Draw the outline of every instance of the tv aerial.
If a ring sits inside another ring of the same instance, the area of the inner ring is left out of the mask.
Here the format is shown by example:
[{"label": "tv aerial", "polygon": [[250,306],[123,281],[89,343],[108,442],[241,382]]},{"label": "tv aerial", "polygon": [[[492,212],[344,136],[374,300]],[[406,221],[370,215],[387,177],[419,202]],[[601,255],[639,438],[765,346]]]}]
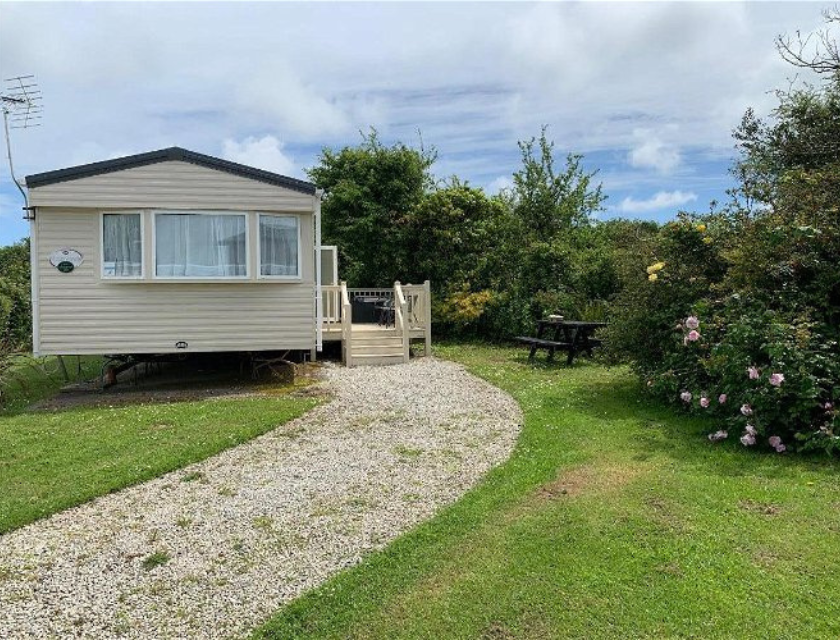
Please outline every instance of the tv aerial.
[{"label": "tv aerial", "polygon": [[10,137],[10,129],[25,129],[40,126],[43,112],[42,94],[33,75],[24,75],[5,79],[3,87],[0,91],[0,105],[2,109],[8,163],[12,180],[23,196],[27,213],[29,209],[27,194],[21,183],[15,176]]}]

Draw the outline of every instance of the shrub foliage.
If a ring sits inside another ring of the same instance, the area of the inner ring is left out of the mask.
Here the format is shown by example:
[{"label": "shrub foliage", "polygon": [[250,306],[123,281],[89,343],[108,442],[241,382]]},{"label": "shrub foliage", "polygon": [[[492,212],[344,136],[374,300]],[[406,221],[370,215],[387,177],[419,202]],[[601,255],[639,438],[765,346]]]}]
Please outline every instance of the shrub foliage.
[{"label": "shrub foliage", "polygon": [[720,212],[698,217],[684,216],[641,245],[637,258],[623,263],[627,283],[616,301],[614,315],[622,320],[611,328],[613,358],[629,358],[651,391],[690,410],[719,415],[723,424],[712,440],[735,436],[746,446],[769,446],[779,452],[794,448],[840,451],[836,405],[840,395],[840,142],[840,73],[822,85],[779,95],[780,102],[771,122],[762,122],[748,111],[735,134],[741,153],[732,173],[740,180],[729,204]]}]

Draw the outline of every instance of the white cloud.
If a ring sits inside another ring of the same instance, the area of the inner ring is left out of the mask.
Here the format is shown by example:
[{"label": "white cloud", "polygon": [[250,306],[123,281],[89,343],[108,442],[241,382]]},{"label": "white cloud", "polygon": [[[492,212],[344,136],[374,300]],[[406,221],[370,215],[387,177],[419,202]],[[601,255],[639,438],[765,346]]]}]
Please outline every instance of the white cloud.
[{"label": "white cloud", "polygon": [[250,113],[262,121],[275,123],[280,130],[300,138],[314,139],[346,133],[350,128],[349,112],[352,106],[344,101],[331,100],[328,95],[324,95],[323,88],[306,82],[282,63],[274,65],[270,61],[249,73],[247,80],[242,81],[237,88],[236,108],[246,113]]},{"label": "white cloud", "polygon": [[820,24],[819,12],[807,4],[575,3],[432,5],[402,4],[162,4],[56,5],[5,3],[0,29],[0,70],[5,76],[34,71],[43,87],[47,110],[43,134],[31,134],[35,171],[66,165],[72,149],[87,143],[107,149],[143,150],[174,144],[209,152],[220,138],[240,138],[268,127],[291,147],[302,142],[319,146],[356,142],[358,130],[373,125],[390,137],[409,138],[418,128],[443,154],[475,149],[477,139],[496,148],[515,149],[516,140],[531,136],[546,122],[564,150],[582,151],[629,149],[636,141],[632,130],[653,123],[679,123],[679,149],[697,146],[731,149],[730,133],[746,105],[766,106],[773,86],[783,86],[791,70],[779,61],[772,42],[777,33]]},{"label": "white cloud", "polygon": [[261,138],[249,137],[240,142],[233,139],[224,139],[222,156],[226,159],[243,164],[288,176],[298,176],[300,173],[292,158],[283,152],[284,144],[272,135],[267,135]]},{"label": "white cloud", "polygon": [[[541,124],[548,124],[558,152],[580,152],[596,158],[603,177],[614,174],[618,164],[627,172],[611,194],[617,202],[634,187],[648,193],[680,187],[703,198],[730,185],[724,168],[716,173],[696,159],[713,157],[722,166],[732,154],[731,133],[747,105],[766,115],[775,102],[773,87],[785,88],[793,70],[780,61],[772,42],[777,34],[820,27],[819,7],[811,3],[327,3],[81,3],[57,4],[4,2],[0,24],[0,78],[34,72],[44,93],[45,115],[42,127],[13,133],[16,164],[21,175],[175,145],[218,155],[221,141],[231,141],[230,153],[249,163],[294,173],[314,162],[320,148],[357,144],[360,130],[376,126],[386,143],[399,139],[415,145],[419,129],[426,145],[438,148],[437,175],[455,174],[475,184],[490,184],[520,166],[516,142],[538,134]],[[662,179],[668,172],[680,173],[678,185]],[[281,142],[264,141],[267,132]]]},{"label": "white cloud", "polygon": [[663,174],[669,174],[681,164],[682,159],[676,146],[663,142],[659,137],[649,130],[645,129],[635,129],[634,133],[637,143],[628,155],[628,160],[631,166],[644,169],[651,168]]},{"label": "white cloud", "polygon": [[133,150],[128,148],[114,149],[98,143],[88,141],[82,143],[70,151],[68,166],[84,164],[123,157],[142,151],[151,150],[151,149],[138,148]]},{"label": "white cloud", "polygon": [[488,184],[485,190],[487,194],[494,195],[499,193],[503,190],[512,188],[514,184],[512,178],[506,175],[502,175],[497,177]]},{"label": "white cloud", "polygon": [[676,190],[671,192],[663,191],[659,191],[650,198],[642,200],[637,200],[629,196],[623,199],[617,208],[619,212],[635,214],[640,213],[645,213],[683,206],[688,203],[696,201],[698,197],[695,193]]}]

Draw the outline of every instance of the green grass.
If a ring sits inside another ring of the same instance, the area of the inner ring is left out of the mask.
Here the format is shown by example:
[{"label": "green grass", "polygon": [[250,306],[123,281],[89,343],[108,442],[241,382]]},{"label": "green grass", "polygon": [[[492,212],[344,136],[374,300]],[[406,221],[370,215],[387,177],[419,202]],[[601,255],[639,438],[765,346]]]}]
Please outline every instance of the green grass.
[{"label": "green grass", "polygon": [[[0,534],[93,498],[160,475],[198,461],[264,433],[302,414],[317,404],[318,400],[277,393],[269,397],[253,397],[112,407],[82,408],[53,412],[7,412],[0,415]],[[185,482],[202,480],[201,473],[191,473],[180,478]],[[49,391],[43,384],[42,396]]]},{"label": "green grass", "polygon": [[167,552],[163,551],[157,551],[144,558],[142,562],[142,566],[144,570],[149,571],[159,566],[166,564],[171,558]]},{"label": "green grass", "polygon": [[622,638],[659,637],[734,638],[840,638],[840,465],[837,461],[758,453],[731,442],[712,446],[704,437],[715,425],[646,402],[628,371],[581,362],[573,367],[527,364],[521,350],[461,345],[438,349],[438,354],[465,363],[470,370],[511,393],[524,409],[524,427],[514,455],[459,502],[379,552],[282,609],[255,635],[267,638]]},{"label": "green grass", "polygon": [[[51,357],[36,359],[22,357],[19,364],[15,365],[0,391],[3,400],[0,404],[0,416],[16,413],[21,411],[31,404],[54,395],[62,385],[67,384],[60,370],[57,358]],[[100,374],[103,358],[96,356],[85,356],[80,359],[73,357],[65,357],[64,359],[71,382],[76,382],[79,364],[81,369],[81,379],[92,379]]]}]

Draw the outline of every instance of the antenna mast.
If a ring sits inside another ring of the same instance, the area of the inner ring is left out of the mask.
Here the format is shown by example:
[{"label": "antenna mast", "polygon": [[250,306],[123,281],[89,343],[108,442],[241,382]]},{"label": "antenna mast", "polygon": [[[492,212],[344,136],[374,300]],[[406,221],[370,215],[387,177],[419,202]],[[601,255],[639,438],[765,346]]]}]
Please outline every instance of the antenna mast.
[{"label": "antenna mast", "polygon": [[10,138],[10,129],[23,129],[40,126],[43,112],[42,96],[33,75],[26,75],[9,78],[4,80],[5,85],[0,94],[0,104],[2,108],[7,155],[10,173],[12,180],[23,196],[28,215],[28,197],[22,185],[15,176]]}]

